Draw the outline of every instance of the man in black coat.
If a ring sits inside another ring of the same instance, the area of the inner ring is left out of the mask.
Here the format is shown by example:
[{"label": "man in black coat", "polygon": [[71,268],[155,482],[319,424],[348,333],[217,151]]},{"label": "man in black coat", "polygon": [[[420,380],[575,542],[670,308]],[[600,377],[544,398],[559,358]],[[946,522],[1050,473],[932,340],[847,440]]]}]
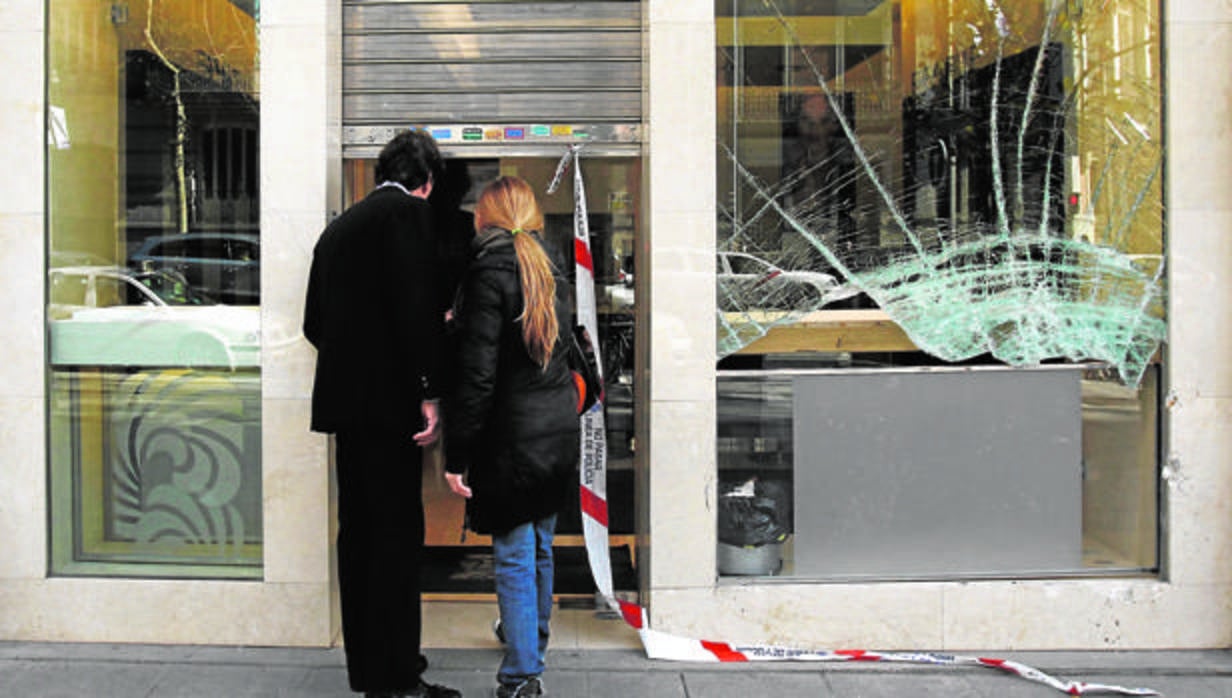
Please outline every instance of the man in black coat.
[{"label": "man in black coat", "polygon": [[443,323],[439,300],[437,243],[427,200],[442,160],[433,138],[421,131],[403,131],[381,150],[376,169],[377,188],[328,225],[315,246],[307,292],[303,332],[318,352],[312,400],[311,429],[335,435],[339,525],[337,550],[344,643],[350,687],[368,696],[453,698],[461,693],[421,679],[428,663],[421,653],[420,565],[424,538],[422,491],[422,448],[437,440],[439,428],[438,399]]}]

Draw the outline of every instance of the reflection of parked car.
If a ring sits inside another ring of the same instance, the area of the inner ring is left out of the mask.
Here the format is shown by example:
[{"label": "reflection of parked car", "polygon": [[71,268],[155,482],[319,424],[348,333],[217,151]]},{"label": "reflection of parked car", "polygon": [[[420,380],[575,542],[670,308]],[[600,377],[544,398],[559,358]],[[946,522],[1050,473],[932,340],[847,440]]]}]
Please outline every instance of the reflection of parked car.
[{"label": "reflection of parked car", "polygon": [[258,235],[238,233],[181,233],[148,238],[128,259],[129,267],[146,271],[160,269],[174,271],[183,275],[195,289],[216,298],[221,302],[239,305],[255,305],[259,303],[260,291],[260,247]]},{"label": "reflection of parked car", "polygon": [[859,291],[840,284],[833,275],[808,270],[785,270],[749,253],[721,251],[717,253],[719,297],[718,302],[721,310],[742,310],[754,308],[791,309],[807,309],[819,307],[828,303],[855,295]]},{"label": "reflection of parked car", "polygon": [[136,272],[116,267],[57,267],[49,270],[49,313],[51,362],[55,365],[120,366],[258,367],[261,337],[259,308],[252,306],[231,306],[212,304],[194,293],[181,277],[167,272]]}]

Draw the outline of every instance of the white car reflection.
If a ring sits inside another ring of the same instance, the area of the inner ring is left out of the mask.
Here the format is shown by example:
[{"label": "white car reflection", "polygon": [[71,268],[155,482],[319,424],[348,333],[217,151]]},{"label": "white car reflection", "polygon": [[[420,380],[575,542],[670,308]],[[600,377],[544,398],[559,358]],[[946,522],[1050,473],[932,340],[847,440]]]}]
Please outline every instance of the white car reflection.
[{"label": "white car reflection", "polygon": [[753,308],[768,308],[790,310],[808,310],[858,294],[859,290],[841,283],[831,274],[806,270],[786,270],[754,255],[742,252],[720,251],[717,255],[718,303],[721,310],[743,310]]},{"label": "white car reflection", "polygon": [[635,302],[635,294],[631,281],[618,283],[600,285],[600,297],[598,303],[601,308],[611,312],[632,312]]},{"label": "white car reflection", "polygon": [[256,306],[231,306],[215,304],[192,291],[182,278],[161,271],[137,272],[118,267],[84,266],[49,269],[49,327],[50,353],[52,365],[243,368],[260,366],[260,309]]}]

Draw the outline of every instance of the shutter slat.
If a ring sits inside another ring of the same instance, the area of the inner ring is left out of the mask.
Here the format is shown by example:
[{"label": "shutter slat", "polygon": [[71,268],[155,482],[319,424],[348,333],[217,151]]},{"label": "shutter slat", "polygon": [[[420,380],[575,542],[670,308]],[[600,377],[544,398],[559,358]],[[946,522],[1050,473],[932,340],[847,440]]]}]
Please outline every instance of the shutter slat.
[{"label": "shutter slat", "polygon": [[387,65],[375,70],[378,64],[344,66],[344,79],[348,94],[371,91],[446,92],[481,92],[523,90],[533,91],[544,89],[608,90],[612,89],[641,90],[641,62],[609,62],[575,61],[571,62],[472,64],[444,64],[436,63]]},{"label": "shutter slat", "polygon": [[641,59],[641,35],[636,32],[527,32],[507,34],[446,33],[429,35],[398,33],[347,35],[344,42],[344,62],[352,65],[370,62],[405,60],[443,63],[492,60],[517,60],[610,58]]},{"label": "shutter slat", "polygon": [[[615,0],[590,2],[493,0],[466,2],[429,2],[409,0],[345,1],[343,8],[343,126],[345,157],[371,153],[372,142],[348,142],[348,134],[370,134],[411,124],[620,124],[633,127],[618,130],[620,134],[640,133],[642,68],[641,3],[635,0]],[[607,133],[609,129],[591,129],[596,133]]]},{"label": "shutter slat", "polygon": [[472,31],[478,29],[527,29],[556,27],[589,28],[624,28],[637,29],[640,25],[640,2],[578,2],[446,3],[413,7],[403,3],[390,4],[370,3],[348,5],[344,10],[344,26],[348,33],[356,34],[375,29],[403,31]]},{"label": "shutter slat", "polygon": [[635,122],[640,118],[641,91],[602,93],[603,99],[596,99],[595,93],[579,94],[574,92],[429,94],[392,93],[348,95],[343,99],[347,125],[369,125],[423,123],[465,124],[470,123],[584,123],[614,121]]}]

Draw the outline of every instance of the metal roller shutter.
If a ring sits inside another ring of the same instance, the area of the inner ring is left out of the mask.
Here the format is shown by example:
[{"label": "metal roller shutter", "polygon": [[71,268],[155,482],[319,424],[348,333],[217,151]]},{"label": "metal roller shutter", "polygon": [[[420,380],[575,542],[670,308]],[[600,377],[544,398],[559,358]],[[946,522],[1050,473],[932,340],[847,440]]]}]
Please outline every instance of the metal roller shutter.
[{"label": "metal roller shutter", "polygon": [[637,0],[562,1],[474,0],[470,2],[436,2],[420,0],[343,0],[343,147],[346,158],[371,158],[396,129],[419,126],[431,129],[446,151],[531,153],[537,144],[558,153],[560,143],[586,141],[613,152],[636,150],[640,135],[642,80],[641,2]]}]

